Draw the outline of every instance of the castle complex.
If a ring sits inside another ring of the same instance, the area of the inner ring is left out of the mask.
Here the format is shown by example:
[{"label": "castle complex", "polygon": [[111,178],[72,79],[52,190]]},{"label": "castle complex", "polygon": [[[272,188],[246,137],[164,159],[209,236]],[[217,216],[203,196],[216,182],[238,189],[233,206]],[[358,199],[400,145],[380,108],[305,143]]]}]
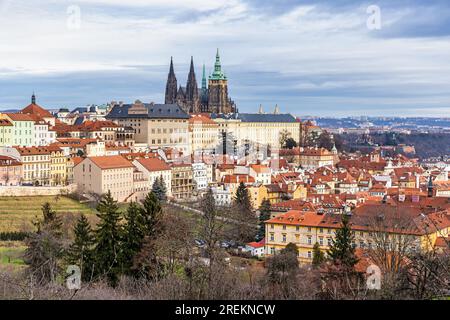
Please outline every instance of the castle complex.
[{"label": "castle complex", "polygon": [[166,86],[165,99],[165,104],[178,104],[187,113],[230,113],[235,112],[236,108],[235,103],[228,97],[228,80],[222,69],[220,59],[219,51],[217,51],[215,64],[213,73],[209,77],[207,82],[205,67],[203,65],[202,84],[200,90],[198,87],[194,67],[193,57],[191,59],[190,70],[188,76],[186,87],[178,86],[177,79],[174,70],[173,62],[172,58]]}]

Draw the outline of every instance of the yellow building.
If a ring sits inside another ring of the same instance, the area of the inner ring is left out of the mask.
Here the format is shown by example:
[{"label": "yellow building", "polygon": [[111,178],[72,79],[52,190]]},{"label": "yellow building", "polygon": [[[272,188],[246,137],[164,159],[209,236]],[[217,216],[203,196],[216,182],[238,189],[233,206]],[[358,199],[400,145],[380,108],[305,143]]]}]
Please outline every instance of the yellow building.
[{"label": "yellow building", "polygon": [[68,173],[67,169],[68,159],[65,155],[63,150],[55,145],[46,147],[50,152],[50,186],[57,186],[66,185],[68,181]]},{"label": "yellow building", "polygon": [[[434,247],[437,239],[448,237],[450,230],[450,218],[445,211],[439,212],[430,211],[423,216],[411,207],[403,207],[399,208],[387,205],[382,204],[378,205],[365,205],[355,209],[350,217],[350,221],[354,236],[353,247],[365,250],[375,249],[377,245],[375,234],[386,233],[393,243],[397,243],[393,240],[401,238],[404,243],[410,243],[410,250],[429,250]],[[313,246],[318,243],[322,251],[327,251],[331,246],[337,230],[341,225],[342,215],[338,214],[323,214],[314,211],[292,210],[266,221],[266,235],[265,246],[266,256],[270,256],[283,249],[290,243],[296,244],[299,251],[298,261],[306,264],[311,263],[313,256]],[[383,227],[389,221],[389,217],[395,216],[399,210],[405,218],[404,224],[400,227],[381,229],[376,222],[380,213],[384,213]]]},{"label": "yellow building", "polygon": [[263,184],[259,183],[256,183],[256,184],[248,186],[247,188],[250,195],[251,200],[253,208],[253,209],[257,210],[261,205],[264,200],[269,198],[268,197],[267,189]]}]

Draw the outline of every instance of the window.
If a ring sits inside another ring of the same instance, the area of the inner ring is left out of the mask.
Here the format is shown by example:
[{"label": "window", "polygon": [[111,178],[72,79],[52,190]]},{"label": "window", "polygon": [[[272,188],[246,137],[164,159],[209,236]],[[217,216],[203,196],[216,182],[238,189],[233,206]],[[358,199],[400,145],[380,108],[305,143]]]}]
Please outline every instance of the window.
[{"label": "window", "polygon": [[283,225],[283,230],[286,230],[286,225]]},{"label": "window", "polygon": [[270,236],[270,241],[274,241],[274,233],[271,233]]},{"label": "window", "polygon": [[312,252],[310,251],[309,250],[307,254],[308,258],[312,258]]},{"label": "window", "polygon": [[331,246],[332,244],[332,239],[331,238],[327,238],[327,242],[328,246]]},{"label": "window", "polygon": [[313,244],[312,243],[312,237],[310,236],[308,236],[308,240],[307,240],[309,245]]},{"label": "window", "polygon": [[283,236],[283,238],[282,242],[285,243],[287,239],[287,238],[286,234],[283,234],[282,238]]},{"label": "window", "polygon": [[323,241],[323,237],[320,237],[319,240],[319,244],[322,246],[324,242]]}]

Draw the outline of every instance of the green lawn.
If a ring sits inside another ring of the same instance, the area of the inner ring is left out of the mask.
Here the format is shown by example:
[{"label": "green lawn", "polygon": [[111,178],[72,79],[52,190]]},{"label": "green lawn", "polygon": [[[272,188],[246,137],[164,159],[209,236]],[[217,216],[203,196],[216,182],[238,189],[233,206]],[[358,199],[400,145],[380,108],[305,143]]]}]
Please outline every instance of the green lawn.
[{"label": "green lawn", "polygon": [[3,246],[0,242],[0,268],[11,268],[15,269],[20,268],[24,266],[23,255],[25,250],[25,246],[21,243],[13,243],[11,242],[9,246]]},{"label": "green lawn", "polygon": [[52,206],[53,209],[62,214],[80,214],[82,213],[88,215],[95,213],[95,211],[88,206],[72,199],[62,196],[58,197],[52,196],[40,196],[36,197],[0,197],[0,232],[13,231],[29,231],[33,230],[32,222],[37,215],[40,219],[42,215],[41,207],[45,202],[49,202]]}]

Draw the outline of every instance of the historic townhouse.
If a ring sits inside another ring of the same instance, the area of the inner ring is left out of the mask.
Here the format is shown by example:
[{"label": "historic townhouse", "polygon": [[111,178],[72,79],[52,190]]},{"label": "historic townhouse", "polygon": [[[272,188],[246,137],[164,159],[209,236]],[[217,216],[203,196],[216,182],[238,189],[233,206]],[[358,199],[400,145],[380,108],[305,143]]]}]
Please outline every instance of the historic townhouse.
[{"label": "historic townhouse", "polygon": [[175,200],[187,200],[193,197],[194,193],[194,187],[193,170],[191,164],[175,163],[170,165],[172,172],[172,195]]},{"label": "historic townhouse", "polygon": [[150,191],[156,179],[162,177],[166,187],[167,192],[167,196],[171,196],[172,184],[172,171],[169,165],[161,159],[156,157],[152,157],[148,158],[140,158],[133,161],[133,165],[140,171],[141,171],[147,180],[149,185]]},{"label": "historic townhouse", "polygon": [[23,173],[22,184],[28,185],[43,186],[47,186],[51,184],[51,150],[46,147],[15,147],[18,153],[23,166]]},{"label": "historic townhouse", "polygon": [[3,147],[10,147],[12,146],[13,136],[13,131],[14,125],[7,119],[0,119],[0,146]]},{"label": "historic townhouse", "polygon": [[5,156],[0,156],[0,186],[17,186],[21,184],[22,176],[22,167],[23,167],[22,163],[11,157]]},{"label": "historic townhouse", "polygon": [[0,114],[0,119],[6,119],[14,125],[11,129],[12,133],[11,140],[11,144],[14,146],[26,147],[30,147],[34,145],[35,142],[34,129],[35,120],[29,115],[25,114],[6,113]]},{"label": "historic townhouse", "polygon": [[68,181],[68,159],[62,149],[55,145],[51,145],[53,146],[44,147],[50,151],[50,186],[57,186],[66,185]]}]

